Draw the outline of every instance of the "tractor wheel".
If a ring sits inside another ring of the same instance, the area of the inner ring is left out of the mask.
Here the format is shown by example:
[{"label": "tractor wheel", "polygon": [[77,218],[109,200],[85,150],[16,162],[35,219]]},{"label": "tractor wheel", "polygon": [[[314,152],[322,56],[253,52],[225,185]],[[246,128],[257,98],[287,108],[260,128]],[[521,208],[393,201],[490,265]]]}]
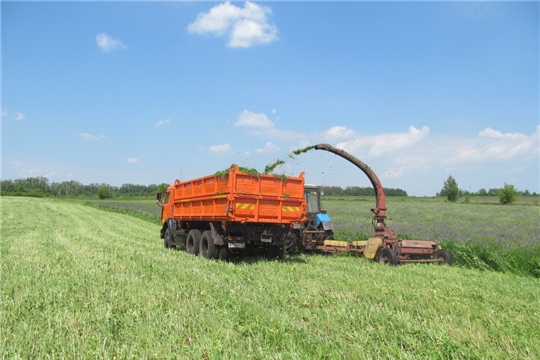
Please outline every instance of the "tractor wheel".
[{"label": "tractor wheel", "polygon": [[176,247],[176,245],[171,245],[172,241],[172,236],[168,227],[166,228],[164,235],[164,247],[168,249],[175,249]]},{"label": "tractor wheel", "polygon": [[299,241],[297,235],[293,232],[288,232],[284,237],[284,248],[285,254],[291,255],[295,255],[299,253]]},{"label": "tractor wheel", "polygon": [[186,252],[190,254],[197,255],[198,255],[199,251],[200,245],[201,232],[197,229],[193,229],[189,231],[186,241]]},{"label": "tractor wheel", "polygon": [[446,250],[444,249],[440,249],[435,251],[433,255],[433,259],[441,259],[443,260],[437,263],[440,265],[452,265],[453,261],[452,255]]},{"label": "tractor wheel", "polygon": [[395,252],[390,248],[385,248],[381,250],[380,251],[377,257],[377,261],[382,264],[395,265],[399,264],[398,263],[398,258]]},{"label": "tractor wheel", "polygon": [[218,256],[218,250],[214,244],[214,240],[213,240],[211,230],[207,230],[202,233],[202,235],[200,239],[200,248],[199,252],[202,257],[209,259],[216,259]]}]

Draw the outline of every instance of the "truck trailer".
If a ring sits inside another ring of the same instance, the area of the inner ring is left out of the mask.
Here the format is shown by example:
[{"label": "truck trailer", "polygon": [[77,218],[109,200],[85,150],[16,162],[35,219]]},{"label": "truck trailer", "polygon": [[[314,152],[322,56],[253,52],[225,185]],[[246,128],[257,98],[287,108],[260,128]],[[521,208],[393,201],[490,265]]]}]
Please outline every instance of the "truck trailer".
[{"label": "truck trailer", "polygon": [[158,203],[161,207],[161,233],[166,249],[184,245],[188,253],[205,257],[225,259],[232,253],[266,255],[272,258],[283,258],[286,243],[292,240],[294,226],[304,224],[306,217],[306,203],[304,197],[304,172],[297,177],[285,177],[265,174],[255,175],[243,171],[236,165],[232,165],[225,174],[221,173],[183,182],[178,179],[169,187],[164,195],[158,193]]}]

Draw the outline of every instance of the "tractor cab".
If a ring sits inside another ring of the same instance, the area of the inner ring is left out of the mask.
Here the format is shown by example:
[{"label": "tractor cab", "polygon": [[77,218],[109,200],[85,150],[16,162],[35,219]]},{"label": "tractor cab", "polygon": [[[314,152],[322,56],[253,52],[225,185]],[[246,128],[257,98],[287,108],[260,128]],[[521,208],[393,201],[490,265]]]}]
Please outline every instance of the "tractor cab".
[{"label": "tractor cab", "polygon": [[306,184],[304,188],[304,196],[307,203],[307,222],[318,229],[324,230],[326,234],[325,239],[333,239],[334,226],[329,216],[326,211],[322,209],[321,202],[321,197],[324,193],[320,191],[319,187],[314,185]]}]

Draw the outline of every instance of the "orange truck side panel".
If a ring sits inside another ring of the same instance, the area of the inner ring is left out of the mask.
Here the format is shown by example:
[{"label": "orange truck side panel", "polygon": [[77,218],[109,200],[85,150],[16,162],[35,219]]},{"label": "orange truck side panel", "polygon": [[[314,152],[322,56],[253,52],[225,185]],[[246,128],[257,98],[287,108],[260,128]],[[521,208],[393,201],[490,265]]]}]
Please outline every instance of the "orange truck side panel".
[{"label": "orange truck side panel", "polygon": [[174,206],[173,216],[181,221],[190,221],[194,220],[211,221],[219,220],[224,221],[272,223],[285,224],[294,224],[304,221],[305,213],[304,188],[304,172],[297,177],[289,177],[282,179],[272,175],[261,175],[257,177],[241,172],[237,165],[233,165],[229,170],[228,176],[218,177],[214,175],[183,182],[176,180],[173,186],[174,190],[172,202]]}]

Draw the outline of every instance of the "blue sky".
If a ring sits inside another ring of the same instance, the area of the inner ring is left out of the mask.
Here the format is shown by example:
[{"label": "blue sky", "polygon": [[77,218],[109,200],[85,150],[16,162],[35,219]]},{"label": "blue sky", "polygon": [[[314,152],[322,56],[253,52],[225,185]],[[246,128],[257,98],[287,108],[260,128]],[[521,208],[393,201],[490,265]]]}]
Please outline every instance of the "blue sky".
[{"label": "blue sky", "polygon": [[[293,149],[324,142],[345,149],[372,167],[386,187],[405,189],[410,195],[433,196],[451,174],[464,190],[499,188],[508,182],[520,189],[540,193],[539,146],[539,4],[535,2],[335,2],[1,2],[2,38],[2,179],[44,176],[53,181],[77,180],[83,183],[136,184],[169,183],[212,174],[234,163],[263,170],[266,165],[285,158]],[[293,176],[305,171],[307,182],[323,185],[369,186],[369,180],[349,163],[327,152],[311,151],[286,162],[276,171]]]}]

